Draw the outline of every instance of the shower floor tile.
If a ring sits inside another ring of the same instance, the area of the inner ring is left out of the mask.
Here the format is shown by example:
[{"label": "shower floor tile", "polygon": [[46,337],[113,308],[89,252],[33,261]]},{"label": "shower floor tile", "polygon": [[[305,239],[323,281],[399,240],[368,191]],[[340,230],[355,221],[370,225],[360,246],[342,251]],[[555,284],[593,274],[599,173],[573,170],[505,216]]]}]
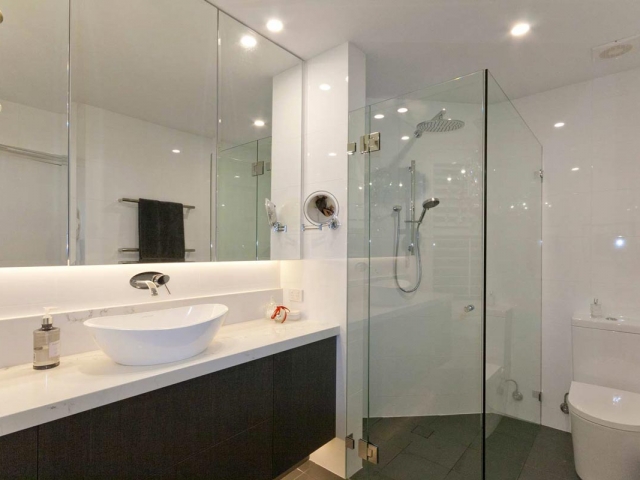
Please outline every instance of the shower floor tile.
[{"label": "shower floor tile", "polygon": [[[371,428],[371,441],[379,446],[381,462],[377,465],[369,465],[351,478],[355,480],[481,480],[482,442],[479,414],[464,415],[390,418],[379,419]],[[574,467],[572,441],[569,433],[503,416],[495,430],[486,440],[486,480],[579,480]]]}]

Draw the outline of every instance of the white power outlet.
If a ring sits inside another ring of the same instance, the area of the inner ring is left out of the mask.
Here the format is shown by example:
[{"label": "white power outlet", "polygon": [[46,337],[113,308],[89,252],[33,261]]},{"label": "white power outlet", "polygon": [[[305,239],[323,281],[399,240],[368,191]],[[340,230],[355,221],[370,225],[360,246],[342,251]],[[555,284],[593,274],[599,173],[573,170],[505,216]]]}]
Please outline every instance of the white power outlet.
[{"label": "white power outlet", "polygon": [[303,290],[299,289],[289,289],[289,300],[293,302],[302,302],[303,300]]}]

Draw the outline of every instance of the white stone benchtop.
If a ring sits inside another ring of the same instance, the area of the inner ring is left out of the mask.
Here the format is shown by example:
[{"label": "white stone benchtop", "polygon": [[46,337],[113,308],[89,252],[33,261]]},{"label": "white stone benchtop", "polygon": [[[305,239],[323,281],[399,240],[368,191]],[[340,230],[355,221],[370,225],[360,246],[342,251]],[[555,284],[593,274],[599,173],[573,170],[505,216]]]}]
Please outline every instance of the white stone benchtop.
[{"label": "white stone benchtop", "polygon": [[116,364],[99,350],[62,357],[60,366],[47,370],[33,370],[31,363],[0,369],[0,436],[8,434],[178,383],[338,335],[340,331],[339,324],[309,320],[294,321],[278,324],[268,320],[257,320],[223,326],[207,350],[192,358],[168,364],[149,366],[127,366]]}]

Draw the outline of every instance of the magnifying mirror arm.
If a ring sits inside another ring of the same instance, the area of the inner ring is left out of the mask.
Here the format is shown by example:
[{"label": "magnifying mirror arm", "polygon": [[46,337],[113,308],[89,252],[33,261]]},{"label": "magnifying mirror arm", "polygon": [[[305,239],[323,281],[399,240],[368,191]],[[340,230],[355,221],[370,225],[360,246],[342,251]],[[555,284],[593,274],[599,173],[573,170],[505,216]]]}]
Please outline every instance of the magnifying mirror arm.
[{"label": "magnifying mirror arm", "polygon": [[273,223],[271,227],[273,232],[287,232],[287,226],[276,221],[276,222]]}]

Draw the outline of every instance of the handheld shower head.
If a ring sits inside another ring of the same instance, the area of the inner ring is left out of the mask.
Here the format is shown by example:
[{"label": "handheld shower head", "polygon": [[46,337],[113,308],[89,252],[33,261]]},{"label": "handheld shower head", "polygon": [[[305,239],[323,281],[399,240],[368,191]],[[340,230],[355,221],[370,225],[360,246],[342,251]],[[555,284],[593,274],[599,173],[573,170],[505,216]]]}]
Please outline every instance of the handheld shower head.
[{"label": "handheld shower head", "polygon": [[423,210],[418,222],[420,225],[427,211],[438,206],[440,202],[439,199],[435,198],[431,198],[426,200],[425,200],[422,205],[423,206]]}]

